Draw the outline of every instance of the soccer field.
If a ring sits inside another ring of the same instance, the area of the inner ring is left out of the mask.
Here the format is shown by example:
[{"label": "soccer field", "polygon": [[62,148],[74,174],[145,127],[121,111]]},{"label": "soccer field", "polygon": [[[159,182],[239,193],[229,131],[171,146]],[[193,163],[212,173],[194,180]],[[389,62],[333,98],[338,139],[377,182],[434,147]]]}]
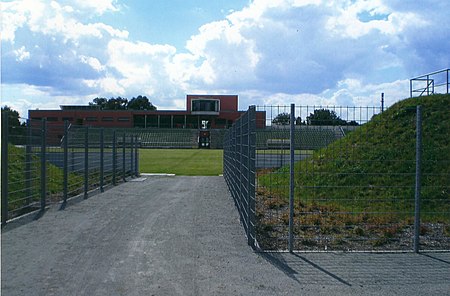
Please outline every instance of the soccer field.
[{"label": "soccer field", "polygon": [[207,149],[139,149],[139,169],[140,173],[169,173],[178,175],[195,176],[212,176],[222,174],[223,170],[223,150]]}]

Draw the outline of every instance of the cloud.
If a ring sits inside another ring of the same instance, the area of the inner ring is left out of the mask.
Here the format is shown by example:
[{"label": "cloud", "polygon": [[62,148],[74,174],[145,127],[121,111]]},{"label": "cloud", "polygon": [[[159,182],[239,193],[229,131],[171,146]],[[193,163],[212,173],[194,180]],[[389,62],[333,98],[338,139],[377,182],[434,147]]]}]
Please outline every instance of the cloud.
[{"label": "cloud", "polygon": [[25,60],[30,59],[30,52],[26,51],[25,46],[23,46],[16,50],[13,51],[16,57],[16,61],[19,62],[23,62]]},{"label": "cloud", "polygon": [[119,6],[115,0],[97,0],[93,1],[79,0],[75,0],[75,4],[82,9],[87,11],[92,10],[97,14],[101,15],[108,11],[112,12],[116,12],[120,10]]},{"label": "cloud", "polygon": [[128,12],[115,0],[89,1],[74,0],[58,1],[21,0],[2,3],[3,26],[1,35],[2,47],[3,87],[16,90],[19,84],[41,92],[20,93],[24,95],[31,95],[53,101],[57,98],[73,98],[74,103],[97,96],[135,96],[139,94],[150,96],[156,105],[180,107],[185,93],[235,93],[239,95],[241,110],[252,104],[279,104],[293,102],[300,104],[327,104],[366,105],[379,103],[380,92],[385,92],[387,100],[399,100],[409,95],[407,78],[450,66],[450,20],[445,13],[450,10],[450,2],[427,0],[421,2],[376,0],[333,1],[313,0],[254,0],[240,10],[231,11],[224,19],[204,24],[186,43],[184,50],[171,45],[132,40],[128,31],[116,28],[115,24],[107,23],[100,16]]},{"label": "cloud", "polygon": [[[449,66],[450,38],[439,39],[443,36],[450,37],[446,26],[441,26],[439,19],[445,19],[443,23],[448,23],[448,19],[442,11],[450,9],[449,4],[439,4],[443,10],[434,13],[435,18],[431,19],[427,14],[416,8],[408,9],[408,4],[403,3],[402,10],[395,6],[390,6],[388,1],[290,1],[286,0],[270,1],[256,0],[243,10],[231,13],[226,20],[205,25],[187,42],[187,47],[196,59],[203,65],[207,64],[214,71],[211,75],[211,82],[203,84],[204,88],[231,89],[242,91],[252,89],[264,93],[276,93],[295,94],[308,93],[319,94],[328,89],[339,88],[339,82],[348,79],[358,79],[362,84],[381,83],[407,78],[412,68],[422,73]],[[417,41],[430,40],[434,47],[430,47]],[[429,33],[433,31],[440,32],[435,36]]]}]

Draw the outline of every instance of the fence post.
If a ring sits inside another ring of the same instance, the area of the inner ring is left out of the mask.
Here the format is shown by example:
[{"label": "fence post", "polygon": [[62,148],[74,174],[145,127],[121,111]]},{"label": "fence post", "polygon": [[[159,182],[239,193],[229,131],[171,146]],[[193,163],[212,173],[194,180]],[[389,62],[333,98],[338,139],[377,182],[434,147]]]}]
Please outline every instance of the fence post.
[{"label": "fence post", "polygon": [[116,149],[116,132],[114,129],[113,133],[112,152],[112,164],[113,168],[112,177],[112,181],[113,185],[116,185]]},{"label": "fence post", "polygon": [[415,185],[415,206],[414,237],[414,252],[417,253],[419,252],[420,243],[419,239],[420,233],[420,206],[421,184],[421,174],[422,140],[422,114],[421,107],[422,106],[418,105],[416,111],[417,112],[416,117],[416,162]]},{"label": "fence post", "polygon": [[293,230],[294,226],[294,169],[294,156],[295,146],[294,148],[295,142],[295,131],[294,133],[295,125],[294,126],[295,118],[295,104],[291,104],[290,121],[290,178],[289,201],[289,252],[293,252],[294,244],[293,242],[294,240]]},{"label": "fence post", "polygon": [[138,137],[136,134],[135,145],[135,174],[137,178],[139,175],[139,144]]},{"label": "fence post", "polygon": [[84,199],[87,199],[88,197],[89,183],[89,162],[88,164],[89,158],[89,127],[86,127],[85,130],[85,144],[84,163]]},{"label": "fence post", "polygon": [[122,144],[122,169],[123,169],[122,173],[122,177],[124,182],[126,181],[126,153],[125,136],[125,132],[123,133]]},{"label": "fence post", "polygon": [[413,86],[413,81],[414,80],[410,79],[410,98],[414,97],[413,96],[413,88],[412,90]]},{"label": "fence post", "polygon": [[67,120],[65,120],[64,123],[64,136],[63,147],[64,151],[63,160],[64,161],[63,168],[63,179],[64,177],[63,184],[63,205],[65,205],[67,201],[68,195],[68,128],[69,124]]},{"label": "fence post", "polygon": [[449,77],[450,70],[448,69],[447,68],[446,75],[447,73],[446,78],[447,78],[446,81],[446,94],[449,94],[449,89],[450,75]]},{"label": "fence post", "polygon": [[100,130],[100,191],[103,192],[104,192],[104,130],[102,127]]},{"label": "fence post", "polygon": [[2,119],[1,152],[1,222],[2,226],[6,225],[6,221],[8,220],[8,112],[2,112]]},{"label": "fence post", "polygon": [[27,205],[30,205],[32,201],[32,188],[31,190],[32,184],[31,180],[32,178],[31,174],[32,150],[32,132],[31,123],[30,119],[27,119],[26,126],[27,130],[25,154],[25,185],[27,200]]},{"label": "fence post", "polygon": [[41,183],[41,209],[39,210],[43,211],[45,210],[46,202],[46,196],[47,192],[46,188],[47,186],[46,181],[46,168],[47,170],[46,163],[46,119],[44,118],[42,119],[41,138]]},{"label": "fence post", "polygon": [[132,135],[130,135],[130,176],[133,177],[134,173],[134,158],[133,160],[134,153],[133,151],[135,147],[134,146],[134,136]]},{"label": "fence post", "polygon": [[243,122],[242,117],[239,121],[239,174],[239,182],[240,186],[239,193],[239,199],[240,209],[243,215],[243,217],[244,225],[246,234],[248,237],[248,217],[244,216],[245,211],[244,210],[244,197],[245,199],[244,190],[244,177],[243,170],[244,172],[243,153],[244,153],[243,148],[244,143],[243,142]]},{"label": "fence post", "polygon": [[248,199],[249,229],[248,242],[251,247],[255,250],[255,245],[256,235],[255,231],[256,219],[256,212],[255,189],[255,172],[256,166],[255,162],[256,154],[256,107],[251,105],[249,109],[248,132],[248,158],[249,160],[248,171],[249,201]]}]

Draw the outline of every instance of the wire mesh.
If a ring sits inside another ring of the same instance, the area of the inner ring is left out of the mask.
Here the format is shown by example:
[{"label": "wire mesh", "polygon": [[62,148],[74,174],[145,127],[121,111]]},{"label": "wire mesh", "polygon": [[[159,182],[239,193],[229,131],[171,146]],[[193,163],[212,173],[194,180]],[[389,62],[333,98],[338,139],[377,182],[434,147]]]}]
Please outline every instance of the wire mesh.
[{"label": "wire mesh", "polygon": [[135,136],[129,134],[125,131],[106,130],[99,128],[71,125],[43,120],[22,120],[22,123],[2,124],[2,135],[7,137],[2,138],[2,168],[4,162],[7,166],[7,174],[2,174],[2,192],[2,223],[9,219],[37,210],[43,210],[47,205],[64,202],[68,198],[84,194],[85,199],[90,192],[121,181],[137,173],[137,141]]},{"label": "wire mesh", "polygon": [[[294,208],[293,246],[295,250],[341,250],[345,251],[362,250],[412,250],[414,238],[416,159],[416,105],[405,105],[388,111],[381,117],[381,107],[357,107],[302,106],[295,109],[294,174],[295,185]],[[263,250],[287,250],[289,243],[289,189],[290,185],[289,138],[289,128],[290,106],[267,107],[258,107],[272,117],[266,118],[266,129],[257,129],[256,164],[258,169],[256,194],[257,240]],[[442,118],[436,122],[436,112],[424,105],[423,158],[420,223],[420,249],[450,249],[450,235],[449,226],[450,214],[448,145],[439,133],[449,129],[448,115],[450,110],[440,110]]]},{"label": "wire mesh", "polygon": [[250,107],[248,111],[239,118],[228,131],[224,138],[224,177],[227,183],[239,213],[250,246],[255,247],[255,160],[255,141],[256,143],[255,133],[256,115],[254,107]]}]

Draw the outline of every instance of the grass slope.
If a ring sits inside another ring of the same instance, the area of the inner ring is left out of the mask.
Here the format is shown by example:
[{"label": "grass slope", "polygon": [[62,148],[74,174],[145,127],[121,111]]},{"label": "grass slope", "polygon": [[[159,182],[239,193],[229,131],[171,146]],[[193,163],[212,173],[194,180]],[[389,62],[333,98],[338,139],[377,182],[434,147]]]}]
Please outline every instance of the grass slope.
[{"label": "grass slope", "polygon": [[[30,170],[30,180],[25,180],[26,162],[26,153],[24,148],[8,144],[8,211],[14,211],[28,205],[33,202],[36,202],[40,200],[41,189],[40,185],[41,181],[41,162],[39,157],[34,154],[31,155]],[[46,185],[48,194],[63,193],[63,170],[48,162],[47,163],[47,181]],[[73,173],[69,173],[68,187],[73,188],[78,184],[82,184],[83,178]]]},{"label": "grass slope", "polygon": [[[419,103],[422,107],[423,127],[422,195],[422,208],[425,218],[449,222],[450,202],[449,180],[450,176],[450,147],[448,138],[450,134],[450,95],[435,95],[426,97],[407,99],[397,103],[381,114],[374,116],[371,121],[341,139],[314,153],[312,157],[295,164],[296,199],[304,202],[306,207],[312,203],[327,206],[329,211],[378,212],[401,212],[409,215],[414,209],[415,159],[415,137],[416,107]],[[289,183],[288,167],[275,172],[260,176],[258,182],[264,188],[275,188],[275,195],[286,197]]]},{"label": "grass slope", "polygon": [[203,176],[216,176],[223,173],[223,150],[205,149],[139,149],[139,165],[141,173],[172,173],[178,175],[188,175],[192,176],[196,175]]}]

